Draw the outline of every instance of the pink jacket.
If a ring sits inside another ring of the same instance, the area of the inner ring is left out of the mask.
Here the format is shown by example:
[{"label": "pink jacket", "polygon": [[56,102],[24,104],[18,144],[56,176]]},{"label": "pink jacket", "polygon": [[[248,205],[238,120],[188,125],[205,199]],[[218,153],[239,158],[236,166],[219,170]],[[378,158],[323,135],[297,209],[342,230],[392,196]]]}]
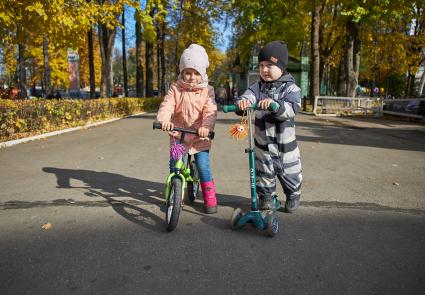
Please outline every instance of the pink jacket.
[{"label": "pink jacket", "polygon": [[[196,130],[201,127],[205,127],[212,131],[214,130],[215,123],[217,115],[217,107],[215,101],[214,88],[211,86],[200,88],[191,88],[180,80],[172,84],[168,92],[160,106],[157,116],[157,121],[162,122],[172,121],[176,127]],[[184,140],[184,144],[190,155],[202,151],[211,149],[211,141],[202,139],[195,135],[185,134]]]}]

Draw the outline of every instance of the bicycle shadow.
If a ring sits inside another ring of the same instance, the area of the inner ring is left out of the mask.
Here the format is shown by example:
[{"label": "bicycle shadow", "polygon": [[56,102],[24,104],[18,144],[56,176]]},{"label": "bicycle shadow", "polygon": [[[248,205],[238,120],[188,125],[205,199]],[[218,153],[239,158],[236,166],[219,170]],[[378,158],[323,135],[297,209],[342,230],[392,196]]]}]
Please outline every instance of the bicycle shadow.
[{"label": "bicycle shadow", "polygon": [[[161,212],[165,212],[165,206],[163,200],[163,191],[166,184],[129,177],[114,173],[108,172],[102,172],[80,169],[70,169],[51,167],[43,167],[42,171],[56,175],[57,188],[62,189],[81,189],[85,195],[90,198],[97,197],[103,197],[115,212],[129,221],[156,232],[165,232],[164,216],[158,216],[155,209],[151,211],[144,205],[155,205]],[[227,220],[220,219],[217,214],[211,215],[204,214],[203,204],[202,200],[197,200],[192,204],[185,200],[183,211],[202,216],[200,220],[206,224],[214,226],[220,229],[229,228]],[[248,199],[241,196],[217,194],[219,209],[223,207],[244,207],[247,203]],[[82,186],[71,185],[71,182],[82,181]],[[187,206],[192,207],[194,210],[188,210]]]},{"label": "bicycle shadow", "polygon": [[[57,179],[57,187],[61,189],[82,189],[84,194],[89,197],[103,197],[111,207],[120,215],[130,221],[155,231],[163,231],[163,220],[154,213],[151,212],[129,198],[144,202],[149,205],[155,205],[163,210],[162,206],[163,202],[161,201],[164,185],[160,183],[138,179],[108,172],[101,172],[79,169],[67,169],[51,167],[42,167],[43,172],[54,174]],[[75,186],[71,185],[71,181],[77,181],[83,182],[84,186]],[[120,198],[127,198],[121,201]]]}]

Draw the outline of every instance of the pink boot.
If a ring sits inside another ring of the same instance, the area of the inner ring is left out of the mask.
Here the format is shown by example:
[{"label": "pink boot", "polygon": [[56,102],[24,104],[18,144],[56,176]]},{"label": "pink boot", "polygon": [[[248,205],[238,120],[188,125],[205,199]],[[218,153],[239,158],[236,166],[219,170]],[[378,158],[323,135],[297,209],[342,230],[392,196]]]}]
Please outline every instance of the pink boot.
[{"label": "pink boot", "polygon": [[216,213],[217,211],[217,203],[215,190],[214,181],[212,180],[208,182],[201,182],[201,185],[204,202],[205,210],[205,212],[209,214]]}]

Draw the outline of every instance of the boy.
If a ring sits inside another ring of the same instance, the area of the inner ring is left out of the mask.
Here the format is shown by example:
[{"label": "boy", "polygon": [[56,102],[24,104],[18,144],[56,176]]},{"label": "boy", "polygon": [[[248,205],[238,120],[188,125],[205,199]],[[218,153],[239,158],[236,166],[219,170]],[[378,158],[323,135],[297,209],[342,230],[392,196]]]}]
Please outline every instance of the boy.
[{"label": "boy", "polygon": [[[260,80],[249,87],[235,102],[241,110],[245,110],[249,105],[257,103],[261,110],[256,111],[255,122],[255,139],[256,173],[257,177],[256,182],[260,210],[274,210],[273,199],[276,195],[276,175],[279,180],[286,196],[285,211],[292,213],[299,207],[302,177],[300,155],[296,140],[294,117],[301,107],[301,99],[300,88],[295,85],[294,79],[286,70],[288,62],[288,52],[286,44],[281,41],[272,41],[259,51],[259,70]],[[267,110],[271,102],[277,102],[280,106],[274,113]]]}]

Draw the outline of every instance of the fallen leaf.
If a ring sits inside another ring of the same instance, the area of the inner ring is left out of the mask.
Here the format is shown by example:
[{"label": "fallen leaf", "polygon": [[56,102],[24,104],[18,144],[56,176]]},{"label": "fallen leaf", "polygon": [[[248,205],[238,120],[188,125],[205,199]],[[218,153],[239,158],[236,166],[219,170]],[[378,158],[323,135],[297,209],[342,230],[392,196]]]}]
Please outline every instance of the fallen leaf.
[{"label": "fallen leaf", "polygon": [[40,227],[43,228],[41,229],[48,230],[52,228],[52,224],[49,222],[44,224]]}]

